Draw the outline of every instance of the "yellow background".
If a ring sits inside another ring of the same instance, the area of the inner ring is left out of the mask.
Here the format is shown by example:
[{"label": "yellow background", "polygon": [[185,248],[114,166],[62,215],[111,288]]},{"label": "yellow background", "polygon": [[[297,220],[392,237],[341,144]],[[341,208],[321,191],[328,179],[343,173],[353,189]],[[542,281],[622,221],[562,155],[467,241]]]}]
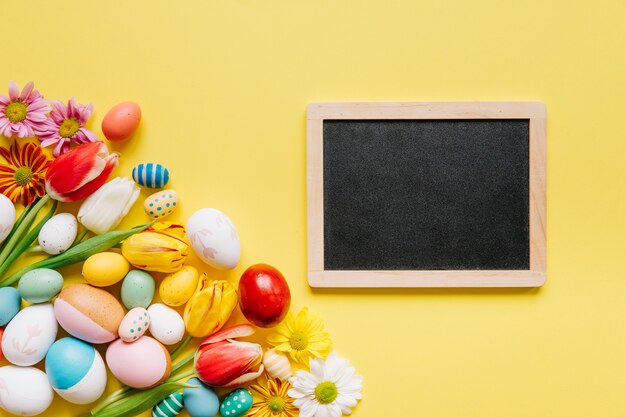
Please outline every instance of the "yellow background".
[{"label": "yellow background", "polygon": [[[212,275],[236,281],[247,265],[268,262],[283,270],[292,289],[294,311],[306,305],[323,315],[337,349],[364,375],[364,399],[354,413],[358,416],[500,417],[557,416],[626,416],[626,197],[626,139],[624,126],[626,106],[626,0],[586,2],[531,0],[520,1],[310,0],[108,1],[3,1],[0,7],[1,89],[14,79],[21,85],[31,79],[47,98],[93,102],[96,109],[90,125],[100,136],[100,120],[111,106],[123,100],[137,100],[144,112],[140,130],[130,143],[113,147],[123,154],[117,175],[128,175],[136,162],[162,162],[171,169],[171,185],[183,198],[177,219],[183,221],[202,206],[220,208],[234,221],[243,243],[240,267],[229,273]],[[548,281],[538,290],[501,289],[313,290],[306,283],[305,141],[305,106],[312,101],[435,101],[440,100],[544,100],[548,110]],[[58,398],[47,415],[81,415],[90,407],[70,407]],[[122,227],[146,220],[139,202]]]}]

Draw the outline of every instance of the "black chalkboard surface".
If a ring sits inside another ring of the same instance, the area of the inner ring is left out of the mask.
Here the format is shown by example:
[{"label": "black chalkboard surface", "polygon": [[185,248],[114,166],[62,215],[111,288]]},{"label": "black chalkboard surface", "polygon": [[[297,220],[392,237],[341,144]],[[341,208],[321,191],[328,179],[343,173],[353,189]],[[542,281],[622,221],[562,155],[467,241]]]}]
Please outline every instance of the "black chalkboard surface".
[{"label": "black chalkboard surface", "polygon": [[314,287],[379,287],[402,286],[458,287],[485,286],[539,286],[545,282],[546,261],[545,136],[545,106],[541,103],[517,102],[492,102],[488,103],[315,103],[308,106],[307,121],[308,281]]},{"label": "black chalkboard surface", "polygon": [[529,269],[528,151],[529,147],[529,120],[324,120],[324,248],[324,268],[334,270],[402,270]]}]

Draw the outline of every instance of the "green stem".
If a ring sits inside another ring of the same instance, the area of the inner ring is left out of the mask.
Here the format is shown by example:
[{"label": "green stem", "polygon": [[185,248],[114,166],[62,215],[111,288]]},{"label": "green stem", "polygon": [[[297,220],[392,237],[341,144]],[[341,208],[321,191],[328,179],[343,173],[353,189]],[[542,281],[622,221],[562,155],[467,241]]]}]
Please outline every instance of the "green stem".
[{"label": "green stem", "polygon": [[0,254],[4,252],[4,248],[8,242],[13,236],[17,230],[28,213],[40,199],[38,196],[30,205],[23,210],[19,217],[14,224],[11,231],[7,237],[6,237],[4,242],[0,246]]},{"label": "green stem", "polygon": [[29,210],[22,220],[17,228],[14,227],[15,233],[11,237],[11,238],[3,248],[0,254],[0,263],[4,268],[5,261],[16,245],[21,239],[35,219],[39,211],[50,199],[49,195],[46,194]]},{"label": "green stem", "polygon": [[195,369],[191,369],[179,375],[174,376],[169,378],[164,382],[179,382],[183,379],[196,375]]},{"label": "green stem", "polygon": [[120,231],[113,231],[100,235],[91,238],[58,255],[43,260],[25,267],[6,278],[0,282],[0,287],[8,286],[13,284],[26,273],[34,269],[45,268],[56,269],[79,262],[83,261],[92,255],[106,250],[134,234],[143,231],[154,223],[154,221],[149,223],[138,226],[128,230]]},{"label": "green stem", "polygon": [[127,392],[131,391],[133,388],[126,386],[111,394],[107,398],[100,402],[91,410],[91,414],[95,414],[109,406],[125,398]]},{"label": "green stem", "polygon": [[189,363],[194,360],[195,354],[196,353],[192,353],[177,363],[173,365],[171,370],[170,375],[175,375],[178,371]]},{"label": "green stem", "polygon": [[71,247],[73,247],[80,243],[82,241],[89,231],[87,228],[83,228],[81,232],[76,238],[72,244]]},{"label": "green stem", "polygon": [[173,361],[181,354],[184,349],[192,339],[192,337],[191,336],[187,336],[178,347],[174,350],[170,356],[171,360]]},{"label": "green stem", "polygon": [[49,211],[39,222],[18,244],[0,267],[0,276],[2,276],[7,269],[11,266],[14,261],[26,251],[37,238],[41,229],[44,225],[55,213],[58,202],[54,201]]}]

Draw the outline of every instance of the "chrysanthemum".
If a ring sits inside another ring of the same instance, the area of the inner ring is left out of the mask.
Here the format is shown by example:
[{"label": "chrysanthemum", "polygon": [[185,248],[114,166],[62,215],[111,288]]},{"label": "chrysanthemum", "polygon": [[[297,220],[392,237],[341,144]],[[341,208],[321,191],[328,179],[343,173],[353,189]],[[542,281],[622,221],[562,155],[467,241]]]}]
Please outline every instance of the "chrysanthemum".
[{"label": "chrysanthemum", "polygon": [[311,372],[300,370],[289,380],[293,387],[288,391],[288,395],[295,399],[294,404],[300,411],[300,417],[339,417],[343,414],[351,414],[353,408],[362,397],[361,393],[362,385],[362,377],[356,374],[355,369],[349,365],[348,361],[339,357],[336,352],[332,352],[325,361],[321,359],[311,359],[310,364]]},{"label": "chrysanthemum", "polygon": [[45,174],[50,162],[42,152],[39,146],[33,143],[27,143],[20,149],[19,145],[16,140],[8,150],[0,146],[0,156],[6,160],[7,164],[4,163],[0,164],[0,192],[16,203],[19,201],[25,206],[30,205],[36,197],[41,197],[46,193],[45,186]]},{"label": "chrysanthemum", "polygon": [[298,410],[293,404],[293,399],[286,394],[293,387],[287,382],[283,382],[277,378],[275,379],[268,377],[266,385],[258,384],[249,387],[261,396],[261,400],[255,401],[247,416],[262,417],[296,417],[298,414]]},{"label": "chrysanthemum", "polygon": [[65,106],[61,101],[55,100],[50,102],[52,109],[45,124],[45,128],[39,132],[39,137],[43,148],[51,145],[56,144],[52,154],[56,157],[68,151],[72,142],[76,144],[95,142],[97,138],[95,134],[84,127],[85,124],[90,117],[93,111],[93,107],[91,103],[86,106],[76,102],[75,97],[72,97]]},{"label": "chrysanthemum", "polygon": [[46,115],[48,108],[47,102],[37,90],[34,90],[34,82],[26,83],[20,95],[18,85],[14,82],[9,83],[9,97],[0,94],[0,134],[10,139],[15,134],[20,138],[35,136],[39,131],[45,127]]},{"label": "chrysanthemum", "polygon": [[309,312],[308,308],[304,307],[295,318],[290,312],[285,320],[276,327],[276,332],[269,335],[267,339],[268,343],[274,346],[277,351],[285,352],[289,353],[293,360],[306,365],[310,357],[324,358],[330,351],[332,343],[327,332],[324,331],[324,324],[318,314]]}]

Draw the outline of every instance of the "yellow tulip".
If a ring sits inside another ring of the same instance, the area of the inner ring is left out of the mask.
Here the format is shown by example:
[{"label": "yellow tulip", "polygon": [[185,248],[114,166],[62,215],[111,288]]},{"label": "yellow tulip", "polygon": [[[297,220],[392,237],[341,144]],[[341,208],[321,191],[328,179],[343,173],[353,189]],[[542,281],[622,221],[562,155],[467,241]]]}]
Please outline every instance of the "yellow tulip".
[{"label": "yellow tulip", "polygon": [[212,280],[208,280],[206,273],[202,273],[196,291],[187,303],[184,312],[184,320],[187,331],[192,337],[205,337],[212,334],[221,329],[228,319],[238,302],[238,297],[236,288],[230,283],[225,281]]},{"label": "yellow tulip", "polygon": [[131,236],[122,243],[122,255],[135,267],[143,270],[170,273],[180,270],[183,266],[189,251],[189,247],[184,238],[185,231],[184,226],[178,224],[163,222],[159,222],[142,232]]}]

